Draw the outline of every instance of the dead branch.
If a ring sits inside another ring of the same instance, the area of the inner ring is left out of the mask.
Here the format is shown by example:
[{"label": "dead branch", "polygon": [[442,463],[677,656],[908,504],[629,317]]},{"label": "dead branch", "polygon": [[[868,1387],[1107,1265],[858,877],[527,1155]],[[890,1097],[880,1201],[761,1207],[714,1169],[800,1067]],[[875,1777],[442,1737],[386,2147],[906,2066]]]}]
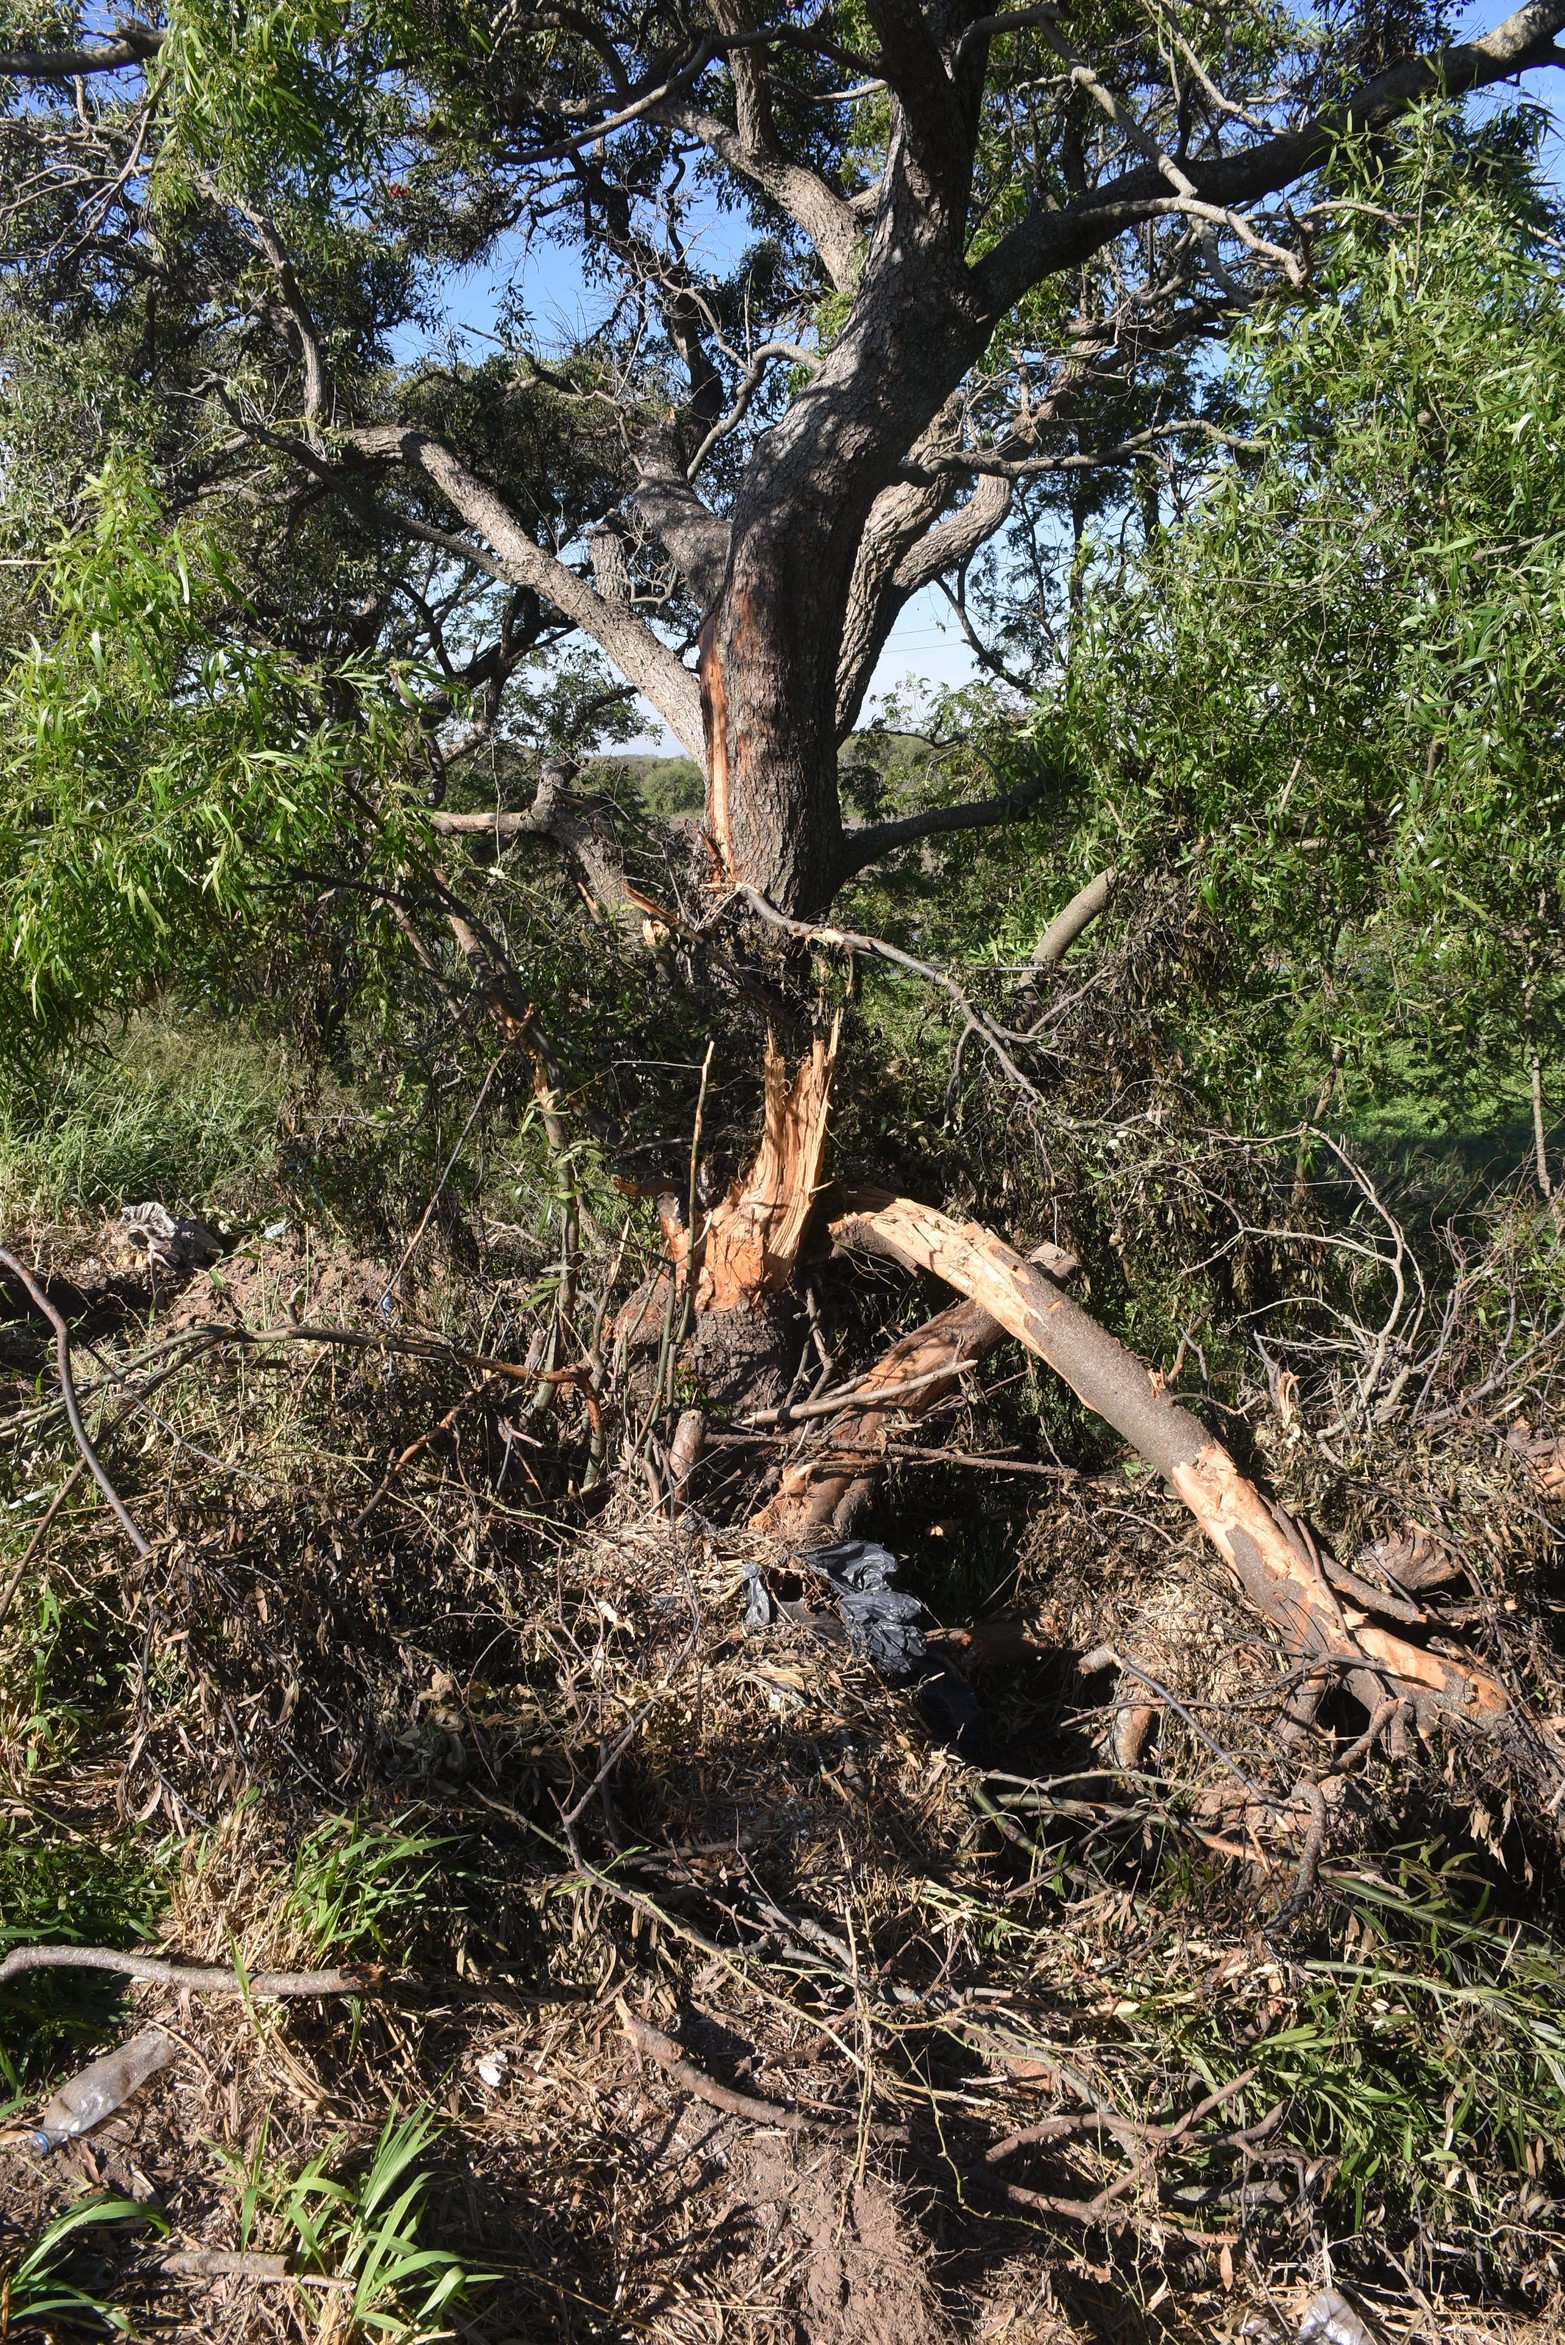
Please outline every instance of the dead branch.
[{"label": "dead branch", "polygon": [[675,2041],[621,2006],[624,2031],[637,2048],[659,2063],[693,2096],[722,2111],[755,2122],[795,2132],[827,2132],[831,2130],[801,2113],[745,2094],[717,2082],[688,2059]]},{"label": "dead branch", "polygon": [[27,1268],[7,1250],[0,1247],[0,1262],[20,1281],[30,1299],[55,1330],[57,1374],[72,1435],[86,1465],[139,1556],[149,1557],[153,1550],[129,1514],[102,1465],[81,1419],[71,1366],[69,1330],[66,1323]]},{"label": "dead branch", "polygon": [[[787,1536],[830,1524],[838,1536],[845,1536],[861,1516],[881,1478],[887,1433],[894,1415],[921,1416],[937,1404],[1005,1338],[1006,1329],[983,1305],[970,1301],[952,1307],[897,1340],[867,1373],[836,1395],[800,1404],[787,1413],[796,1418],[827,1412],[835,1418],[820,1449],[793,1464],[751,1527]],[[1075,1267],[1074,1258],[1052,1245],[1041,1248],[1037,1257],[1063,1276]]]},{"label": "dead branch", "polygon": [[105,1970],[140,1982],[175,1986],[203,1994],[259,1995],[268,1997],[323,1996],[361,1993],[374,1984],[374,1970],[366,1968],[301,1971],[262,1971],[246,1975],[226,1965],[192,1965],[115,1949],[69,1945],[38,1945],[13,1948],[0,1962],[0,1988],[27,1972],[41,1968]]},{"label": "dead branch", "polygon": [[1506,1691],[1489,1673],[1410,1644],[1341,1605],[1303,1538],[1285,1515],[1279,1516],[1193,1415],[1166,1395],[1160,1379],[1074,1303],[1053,1279],[978,1224],[960,1225],[933,1208],[875,1191],[849,1197],[845,1227],[871,1228],[909,1262],[942,1278],[982,1306],[1013,1335],[1048,1363],[1088,1407],[1106,1419],[1172,1486],[1232,1570],[1249,1601],[1280,1629],[1294,1653],[1344,1663],[1348,1684],[1372,1710],[1389,1686],[1410,1701],[1422,1724],[1447,1716],[1492,1729],[1512,1710]]},{"label": "dead branch", "polygon": [[202,2249],[176,2252],[162,2258],[158,2269],[172,2276],[191,2278],[241,2277],[268,2282],[283,2282],[293,2278],[286,2256],[262,2253]]}]

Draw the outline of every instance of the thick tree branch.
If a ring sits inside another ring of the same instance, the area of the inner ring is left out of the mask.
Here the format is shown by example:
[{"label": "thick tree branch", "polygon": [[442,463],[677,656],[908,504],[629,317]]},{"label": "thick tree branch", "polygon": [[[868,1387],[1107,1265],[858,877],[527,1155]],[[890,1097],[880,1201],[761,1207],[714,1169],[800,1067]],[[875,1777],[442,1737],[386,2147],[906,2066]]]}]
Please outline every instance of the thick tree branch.
[{"label": "thick tree branch", "polygon": [[[1371,80],[1341,105],[1325,109],[1297,127],[1220,158],[1187,164],[1192,198],[1223,213],[1277,192],[1324,163],[1335,140],[1349,129],[1378,128],[1423,98],[1441,93],[1458,95],[1507,78],[1531,66],[1561,62],[1553,40],[1565,25],[1565,0],[1528,0],[1489,34],[1426,57],[1407,59]],[[972,276],[988,316],[998,319],[1041,279],[1078,264],[1135,221],[1188,204],[1189,198],[1168,199],[1168,179],[1156,162],[1119,175],[1058,212],[1034,211],[1021,220],[975,268]]]},{"label": "thick tree branch", "polygon": [[0,49],[0,77],[46,81],[69,81],[106,72],[116,72],[145,62],[157,54],[166,39],[164,32],[132,24],[120,27],[114,41],[67,49],[49,50]]},{"label": "thick tree branch", "polygon": [[1005,475],[982,474],[970,500],[916,542],[899,562],[892,581],[903,600],[946,573],[966,563],[1004,525],[1012,505],[1012,484]]},{"label": "thick tree branch", "polygon": [[290,250],[272,220],[225,190],[205,171],[194,172],[195,182],[218,208],[233,208],[245,222],[275,276],[282,301],[298,338],[304,373],[303,418],[314,445],[320,445],[316,429],[327,407],[327,378],[318,328],[301,286]]},{"label": "thick tree branch", "polygon": [[729,546],[728,524],[708,507],[693,487],[671,427],[642,439],[635,451],[640,476],[630,502],[663,545],[704,609],[712,606],[721,590]]},{"label": "thick tree branch", "polygon": [[850,204],[816,172],[779,152],[768,153],[748,143],[736,129],[696,105],[667,101],[648,109],[649,120],[696,139],[729,168],[751,180],[804,231],[837,291],[850,291],[857,275],[863,240],[861,225]]},{"label": "thick tree branch", "polygon": [[883,856],[918,839],[1000,824],[1018,818],[1034,809],[1058,784],[1059,776],[1047,772],[994,799],[970,802],[951,807],[926,809],[900,818],[845,831],[839,852],[838,885]]},{"label": "thick tree branch", "polygon": [[487,836],[499,841],[520,836],[547,837],[579,865],[588,894],[607,913],[627,930],[640,931],[646,908],[629,889],[622,863],[612,843],[600,836],[589,811],[569,794],[575,770],[567,761],[552,760],[543,766],[532,806],[524,810],[501,810],[490,813],[431,812],[427,819],[433,831],[446,836]]},{"label": "thick tree branch", "polygon": [[1036,993],[1038,980],[1046,969],[1056,966],[1067,952],[1106,909],[1119,874],[1110,867],[1096,874],[1066,903],[1040,934],[1017,987],[1019,1001]]},{"label": "thick tree branch", "polygon": [[396,425],[364,427],[349,436],[349,445],[364,459],[405,464],[423,471],[468,525],[486,537],[511,583],[532,587],[599,645],[623,676],[643,694],[698,763],[704,756],[698,681],[638,617],[605,599],[586,581],[531,539],[497,492],[442,443],[418,431]]},{"label": "thick tree branch", "polygon": [[964,563],[1003,526],[1011,508],[1012,490],[1008,479],[982,478],[966,505],[932,527],[926,525],[944,500],[936,475],[924,486],[898,486],[883,493],[872,511],[850,595],[839,662],[837,724],[839,740],[846,738],[856,724],[868,685],[896,620],[907,601],[929,583]]}]

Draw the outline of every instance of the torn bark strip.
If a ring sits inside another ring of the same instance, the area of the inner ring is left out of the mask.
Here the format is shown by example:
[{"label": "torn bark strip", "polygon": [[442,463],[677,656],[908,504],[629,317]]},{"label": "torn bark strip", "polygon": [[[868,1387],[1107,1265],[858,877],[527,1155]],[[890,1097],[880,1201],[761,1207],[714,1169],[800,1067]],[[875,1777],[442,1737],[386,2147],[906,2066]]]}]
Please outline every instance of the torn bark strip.
[{"label": "torn bark strip", "polygon": [[1245,1596],[1276,1625],[1299,1656],[1339,1663],[1354,1694],[1372,1709],[1389,1684],[1411,1702],[1421,1725],[1443,1715],[1492,1729],[1511,1708],[1504,1688],[1488,1672],[1412,1645],[1341,1604],[1301,1534],[1241,1473],[1232,1458],[1188,1410],[1166,1396],[1159,1378],[1067,1296],[1056,1281],[979,1224],[959,1224],[936,1209],[877,1190],[850,1193],[832,1232],[846,1242],[869,1234],[904,1262],[940,1277],[982,1308],[1045,1362],[1171,1484],[1232,1570]]}]

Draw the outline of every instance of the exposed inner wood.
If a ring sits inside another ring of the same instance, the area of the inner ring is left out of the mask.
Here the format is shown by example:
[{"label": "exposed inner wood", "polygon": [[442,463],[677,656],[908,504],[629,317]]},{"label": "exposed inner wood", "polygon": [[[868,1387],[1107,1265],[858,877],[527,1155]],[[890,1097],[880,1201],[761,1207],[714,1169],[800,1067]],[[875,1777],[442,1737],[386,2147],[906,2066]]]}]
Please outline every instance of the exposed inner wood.
[{"label": "exposed inner wood", "polygon": [[[851,1535],[878,1488],[885,1466],[884,1441],[899,1417],[922,1417],[953,1390],[963,1372],[981,1362],[1008,1334],[1003,1324],[979,1303],[965,1300],[897,1339],[860,1381],[852,1399],[827,1425],[810,1452],[787,1467],[780,1487],[754,1519],[753,1528],[784,1536],[803,1536],[828,1527],[836,1538]],[[1034,1256],[1063,1278],[1075,1267],[1074,1259],[1055,1246],[1045,1246]],[[924,1376],[931,1379],[919,1389],[876,1404],[876,1393],[889,1394]]]},{"label": "exposed inner wood", "polygon": [[1371,1708],[1388,1689],[1409,1699],[1423,1724],[1442,1714],[1493,1727],[1511,1708],[1506,1691],[1487,1671],[1410,1644],[1340,1603],[1301,1533],[1276,1511],[1192,1414],[1165,1394],[1161,1379],[1083,1311],[1041,1267],[1027,1262],[993,1233],[974,1223],[961,1224],[935,1209],[876,1190],[848,1194],[833,1234],[873,1234],[902,1260],[940,1277],[982,1308],[1058,1373],[1084,1403],[1111,1424],[1173,1487],[1231,1569],[1245,1596],[1276,1626],[1299,1657],[1337,1662],[1355,1694]]}]

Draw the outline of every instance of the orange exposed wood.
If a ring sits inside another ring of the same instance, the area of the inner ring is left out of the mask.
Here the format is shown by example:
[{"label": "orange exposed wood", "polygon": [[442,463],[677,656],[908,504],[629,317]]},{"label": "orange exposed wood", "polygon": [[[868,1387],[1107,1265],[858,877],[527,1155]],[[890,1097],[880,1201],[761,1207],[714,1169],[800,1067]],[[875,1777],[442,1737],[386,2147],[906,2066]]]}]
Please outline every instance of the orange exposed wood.
[{"label": "orange exposed wood", "polygon": [[835,1022],[829,1040],[818,1037],[790,1085],[786,1063],[770,1038],[763,1070],[765,1101],[762,1141],[749,1171],[712,1212],[698,1238],[699,1261],[694,1299],[697,1312],[720,1311],[784,1290],[790,1282],[809,1217],[820,1191],[839,1027]]},{"label": "orange exposed wood", "polygon": [[730,824],[727,697],[718,648],[714,613],[701,630],[699,661],[700,687],[709,776],[707,801],[708,827],[720,872],[725,879],[733,879],[734,869]]},{"label": "orange exposed wood", "polygon": [[935,1209],[876,1191],[848,1198],[849,1214],[833,1227],[871,1233],[900,1259],[940,1276],[983,1308],[1045,1361],[1169,1481],[1230,1567],[1249,1601],[1276,1624],[1299,1655],[1342,1663],[1353,1691],[1372,1704],[1388,1680],[1423,1721],[1439,1713],[1491,1727],[1511,1708],[1504,1688],[1484,1670],[1409,1644],[1340,1604],[1301,1532],[1268,1503],[1191,1413],[1166,1395],[1159,1379],[1075,1304],[1055,1282],[979,1224],[958,1224]]},{"label": "orange exposed wood", "polygon": [[[982,1361],[1005,1338],[1006,1328],[979,1304],[969,1301],[954,1306],[898,1339],[864,1376],[811,1453],[787,1467],[780,1487],[755,1518],[751,1528],[779,1535],[801,1535],[827,1526],[845,1536],[875,1489],[884,1466],[884,1440],[898,1416],[920,1417],[953,1390],[963,1372]],[[1074,1258],[1049,1245],[1034,1255],[1063,1277],[1074,1267]],[[926,1376],[932,1379],[919,1390],[878,1405],[875,1396]]]}]

